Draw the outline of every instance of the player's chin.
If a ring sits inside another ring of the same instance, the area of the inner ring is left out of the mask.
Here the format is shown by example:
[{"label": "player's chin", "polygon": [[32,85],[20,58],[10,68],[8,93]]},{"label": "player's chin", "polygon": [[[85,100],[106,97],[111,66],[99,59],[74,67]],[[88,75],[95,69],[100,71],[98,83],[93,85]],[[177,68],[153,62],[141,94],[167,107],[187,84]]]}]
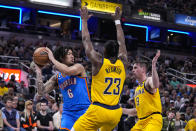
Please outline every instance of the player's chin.
[{"label": "player's chin", "polygon": [[74,61],[71,61],[69,65],[71,66],[74,65]]}]

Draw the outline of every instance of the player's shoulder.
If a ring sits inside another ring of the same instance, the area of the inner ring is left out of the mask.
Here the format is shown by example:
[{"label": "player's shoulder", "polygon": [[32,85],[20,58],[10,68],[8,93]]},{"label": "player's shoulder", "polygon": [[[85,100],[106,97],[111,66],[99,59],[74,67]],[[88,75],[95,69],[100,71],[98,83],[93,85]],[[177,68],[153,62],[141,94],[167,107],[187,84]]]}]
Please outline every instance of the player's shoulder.
[{"label": "player's shoulder", "polygon": [[81,67],[79,68],[84,68],[84,66],[83,65],[79,63],[76,63],[72,66]]},{"label": "player's shoulder", "polygon": [[192,119],[187,122],[191,123],[195,123],[196,125],[196,119]]}]

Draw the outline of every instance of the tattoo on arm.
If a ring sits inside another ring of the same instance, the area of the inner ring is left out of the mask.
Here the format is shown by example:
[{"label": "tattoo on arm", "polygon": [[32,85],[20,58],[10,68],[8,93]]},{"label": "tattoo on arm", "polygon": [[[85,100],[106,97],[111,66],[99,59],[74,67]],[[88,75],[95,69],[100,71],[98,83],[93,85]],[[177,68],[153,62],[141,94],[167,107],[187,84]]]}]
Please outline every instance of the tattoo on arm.
[{"label": "tattoo on arm", "polygon": [[38,94],[42,96],[43,95],[46,93],[49,93],[56,88],[57,85],[55,84],[57,83],[56,80],[56,75],[52,76],[49,80],[50,81],[48,81],[44,84],[43,82],[41,73],[37,73],[37,88]]},{"label": "tattoo on arm", "polygon": [[55,75],[51,77],[49,81],[48,81],[44,84],[44,88],[43,93],[46,94],[44,93],[49,93],[57,87],[56,75]]},{"label": "tattoo on arm", "polygon": [[36,82],[37,90],[38,94],[42,96],[43,94],[43,90],[44,84],[42,78],[42,73],[40,72],[36,72],[36,76],[37,80]]}]

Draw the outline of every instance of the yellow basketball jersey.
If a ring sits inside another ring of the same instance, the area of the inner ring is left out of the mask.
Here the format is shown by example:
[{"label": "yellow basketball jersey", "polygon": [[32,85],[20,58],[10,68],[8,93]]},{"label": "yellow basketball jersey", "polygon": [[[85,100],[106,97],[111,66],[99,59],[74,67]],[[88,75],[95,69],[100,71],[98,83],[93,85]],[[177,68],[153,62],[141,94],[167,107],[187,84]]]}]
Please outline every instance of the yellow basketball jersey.
[{"label": "yellow basketball jersey", "polygon": [[103,64],[100,70],[97,75],[93,76],[92,75],[91,93],[91,98],[92,102],[97,102],[108,105],[113,106],[113,105],[117,105],[119,101],[120,95],[122,91],[124,83],[125,77],[126,77],[125,70],[124,66],[121,60],[118,59],[113,65],[108,59],[104,58],[103,60]]},{"label": "yellow basketball jersey", "polygon": [[189,120],[185,128],[185,131],[190,131],[188,130],[196,131],[196,119],[193,119]]},{"label": "yellow basketball jersey", "polygon": [[161,102],[160,97],[159,90],[157,87],[157,92],[153,94],[149,93],[145,88],[144,86],[145,82],[145,81],[141,84],[143,85],[140,85],[136,88],[134,97],[136,109],[137,110],[137,114],[138,118],[142,118],[152,114],[154,112],[160,112],[161,114],[162,110]]}]

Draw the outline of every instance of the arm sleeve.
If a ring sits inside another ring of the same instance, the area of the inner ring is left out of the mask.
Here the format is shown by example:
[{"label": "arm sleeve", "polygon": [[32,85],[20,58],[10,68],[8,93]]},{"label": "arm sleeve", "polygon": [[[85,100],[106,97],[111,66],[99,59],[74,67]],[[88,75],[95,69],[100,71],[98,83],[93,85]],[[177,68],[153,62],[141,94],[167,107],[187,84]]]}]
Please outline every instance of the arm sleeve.
[{"label": "arm sleeve", "polygon": [[6,117],[4,113],[2,111],[2,119],[6,119]]},{"label": "arm sleeve", "polygon": [[18,111],[17,111],[16,115],[16,119],[20,119],[19,116],[20,118]]}]

